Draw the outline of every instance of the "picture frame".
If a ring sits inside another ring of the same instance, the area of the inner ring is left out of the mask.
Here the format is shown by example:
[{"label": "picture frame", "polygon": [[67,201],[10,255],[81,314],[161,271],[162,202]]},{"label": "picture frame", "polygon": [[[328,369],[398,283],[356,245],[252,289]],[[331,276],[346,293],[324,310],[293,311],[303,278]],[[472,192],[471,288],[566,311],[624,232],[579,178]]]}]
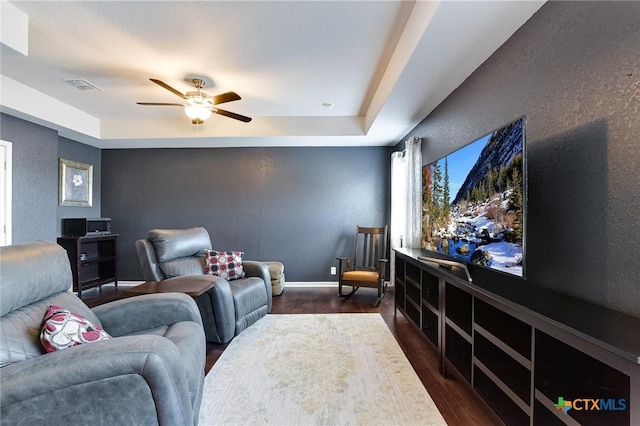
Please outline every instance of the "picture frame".
[{"label": "picture frame", "polygon": [[62,206],[88,207],[92,207],[93,165],[83,163],[60,158],[59,165],[59,205]]}]

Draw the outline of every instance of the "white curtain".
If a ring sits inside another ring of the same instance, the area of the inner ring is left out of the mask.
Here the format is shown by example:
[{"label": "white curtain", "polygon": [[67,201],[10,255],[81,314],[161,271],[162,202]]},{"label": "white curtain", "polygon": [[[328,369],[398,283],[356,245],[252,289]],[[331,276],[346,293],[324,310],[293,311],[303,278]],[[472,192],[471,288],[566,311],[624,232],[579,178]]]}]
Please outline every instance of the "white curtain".
[{"label": "white curtain", "polygon": [[[394,152],[391,156],[391,226],[390,230],[391,248],[410,247],[419,248],[421,243],[422,200],[421,151],[421,139],[413,136],[405,144],[405,150],[401,152]],[[392,285],[395,285],[395,257],[392,252],[390,265]]]},{"label": "white curtain", "polygon": [[411,137],[405,144],[405,155],[406,159],[405,176],[406,216],[404,240],[404,247],[413,248],[420,248],[421,244],[422,220],[422,172],[421,138],[416,137]]},{"label": "white curtain", "polygon": [[405,169],[406,162],[404,152],[394,152],[391,156],[391,224],[390,228],[391,248],[403,247],[403,237],[405,232],[406,214]]}]

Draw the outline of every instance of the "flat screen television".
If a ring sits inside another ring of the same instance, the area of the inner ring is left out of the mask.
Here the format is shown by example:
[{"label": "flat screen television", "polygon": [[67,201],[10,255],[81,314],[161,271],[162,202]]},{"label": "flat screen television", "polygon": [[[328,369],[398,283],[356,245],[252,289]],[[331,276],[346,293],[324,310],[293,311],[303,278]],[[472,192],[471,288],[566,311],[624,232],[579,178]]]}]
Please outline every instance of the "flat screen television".
[{"label": "flat screen television", "polygon": [[444,255],[452,261],[469,263],[524,278],[526,185],[525,138],[525,117],[523,116],[478,139],[440,159],[423,167],[422,218],[422,248]]}]

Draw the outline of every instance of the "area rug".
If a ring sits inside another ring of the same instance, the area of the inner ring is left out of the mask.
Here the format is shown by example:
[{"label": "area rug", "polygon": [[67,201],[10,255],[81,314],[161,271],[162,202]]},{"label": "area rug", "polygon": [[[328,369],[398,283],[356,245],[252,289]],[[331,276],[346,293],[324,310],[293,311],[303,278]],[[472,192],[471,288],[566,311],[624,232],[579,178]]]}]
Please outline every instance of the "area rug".
[{"label": "area rug", "polygon": [[199,422],[204,426],[215,425],[442,425],[446,423],[384,321],[379,314],[270,314],[244,331],[230,343],[206,377]]}]

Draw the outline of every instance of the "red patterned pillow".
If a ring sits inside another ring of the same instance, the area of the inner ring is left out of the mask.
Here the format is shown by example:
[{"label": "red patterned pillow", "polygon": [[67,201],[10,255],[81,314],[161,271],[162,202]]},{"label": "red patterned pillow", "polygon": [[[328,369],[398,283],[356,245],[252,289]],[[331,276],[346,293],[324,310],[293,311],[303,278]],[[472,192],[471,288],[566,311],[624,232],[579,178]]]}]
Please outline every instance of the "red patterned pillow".
[{"label": "red patterned pillow", "polygon": [[205,250],[205,271],[207,274],[219,276],[227,280],[232,280],[242,278],[246,275],[243,270],[242,256],[245,252],[237,251],[225,251]]},{"label": "red patterned pillow", "polygon": [[44,317],[44,321],[40,336],[41,343],[47,352],[52,352],[86,343],[109,339],[112,337],[99,326],[93,324],[81,316],[55,305],[51,305]]}]

